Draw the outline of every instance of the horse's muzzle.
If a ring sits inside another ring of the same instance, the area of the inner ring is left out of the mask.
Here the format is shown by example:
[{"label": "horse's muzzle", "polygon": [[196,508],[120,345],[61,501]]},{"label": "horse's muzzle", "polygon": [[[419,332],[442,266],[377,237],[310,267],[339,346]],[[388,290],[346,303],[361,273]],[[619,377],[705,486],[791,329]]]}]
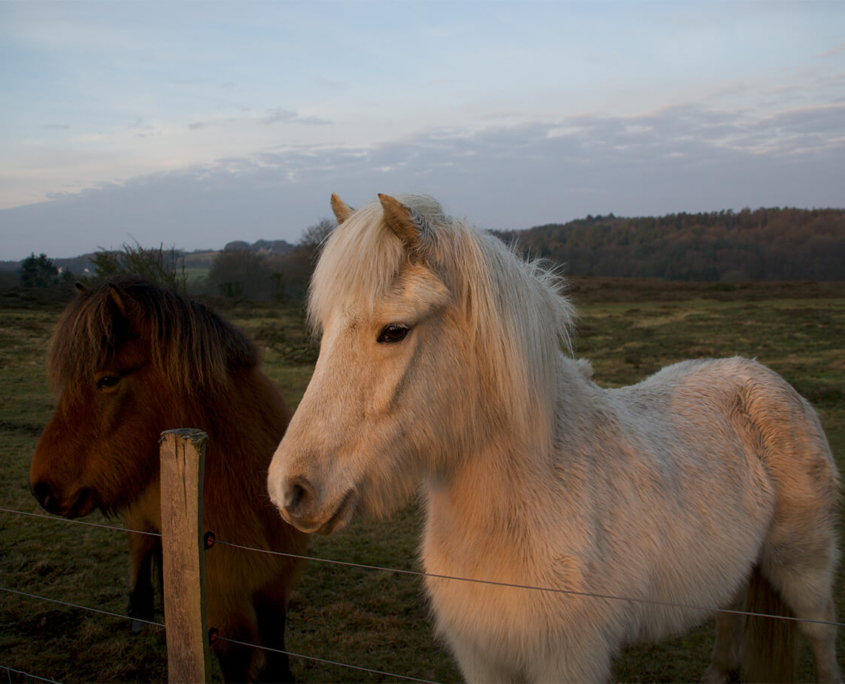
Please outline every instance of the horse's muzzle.
[{"label": "horse's muzzle", "polygon": [[331,534],[343,528],[348,521],[354,508],[354,491],[348,492],[334,509],[327,512],[315,486],[307,479],[300,476],[287,481],[284,485],[281,492],[281,501],[275,502],[282,516],[287,522],[303,532],[310,533]]},{"label": "horse's muzzle", "polygon": [[49,483],[45,481],[36,483],[36,484],[30,488],[34,496],[42,507],[46,510],[52,513],[57,513],[57,500]]},{"label": "horse's muzzle", "polygon": [[70,518],[80,517],[89,514],[96,506],[96,502],[91,490],[86,488],[79,491],[70,504],[56,494],[49,482],[45,481],[40,481],[31,486],[31,491],[42,507],[48,512]]}]

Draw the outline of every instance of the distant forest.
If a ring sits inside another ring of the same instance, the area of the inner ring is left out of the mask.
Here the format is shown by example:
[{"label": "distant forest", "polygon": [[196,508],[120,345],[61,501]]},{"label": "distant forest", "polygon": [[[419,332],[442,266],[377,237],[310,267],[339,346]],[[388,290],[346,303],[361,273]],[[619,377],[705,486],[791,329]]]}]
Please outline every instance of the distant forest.
[{"label": "distant forest", "polygon": [[699,214],[680,213],[660,217],[620,218],[613,216],[590,216],[563,224],[550,224],[519,231],[493,231],[508,243],[516,242],[519,249],[533,257],[542,257],[565,265],[564,273],[574,275],[656,278],[699,281],[788,280],[845,280],[845,209],[825,209],[761,208],[756,210],[744,209],[736,214],[730,210]]},{"label": "distant forest", "polygon": [[[845,281],[845,209],[760,208],[692,214],[682,213],[656,217],[621,218],[613,215],[588,217],[563,224],[549,224],[524,230],[492,231],[501,239],[532,257],[541,257],[563,265],[563,274],[581,276],[630,277],[696,281],[798,280],[819,281]],[[305,230],[295,246],[283,240],[232,241],[221,252],[198,250],[192,253],[174,250],[186,268],[194,270],[196,276],[208,277],[210,289],[247,294],[285,291],[290,297],[305,291],[320,243],[334,227],[333,221],[324,220]],[[68,259],[53,258],[54,265],[80,276],[93,269],[94,253]],[[19,273],[22,262],[0,262],[0,275]]]}]

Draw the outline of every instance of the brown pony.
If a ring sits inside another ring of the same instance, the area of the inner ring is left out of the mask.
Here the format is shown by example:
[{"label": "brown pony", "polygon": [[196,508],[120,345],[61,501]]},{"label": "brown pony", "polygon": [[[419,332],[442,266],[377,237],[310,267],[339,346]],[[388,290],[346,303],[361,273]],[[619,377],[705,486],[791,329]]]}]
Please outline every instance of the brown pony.
[{"label": "brown pony", "polygon": [[[160,531],[159,436],[163,430],[182,427],[200,428],[209,434],[205,465],[204,526],[222,539],[257,548],[303,554],[307,537],[282,521],[269,499],[265,485],[269,463],[292,415],[271,381],[261,372],[258,352],[244,334],[200,303],[133,277],[119,277],[82,292],[65,308],[52,337],[48,358],[49,377],[58,395],[58,405],[35,449],[29,483],[36,498],[46,510],[75,519],[98,508],[107,514],[120,513],[134,529]],[[302,570],[300,560],[219,546],[206,554],[207,615],[209,626],[218,627],[219,635],[284,651],[284,623],[288,592]],[[293,681],[286,656],[218,641],[213,645],[226,681]],[[141,610],[153,600],[148,567],[155,538],[130,534],[133,607]]]}]

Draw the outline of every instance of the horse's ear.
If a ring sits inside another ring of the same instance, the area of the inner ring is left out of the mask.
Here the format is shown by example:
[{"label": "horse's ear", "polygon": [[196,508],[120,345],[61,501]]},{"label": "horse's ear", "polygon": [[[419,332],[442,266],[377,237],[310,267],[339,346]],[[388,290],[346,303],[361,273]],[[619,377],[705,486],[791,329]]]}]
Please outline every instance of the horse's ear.
[{"label": "horse's ear", "polygon": [[79,295],[83,294],[88,291],[86,290],[88,289],[82,282],[78,281],[77,280],[74,284],[75,289],[76,289]]},{"label": "horse's ear", "polygon": [[123,318],[127,318],[127,308],[126,304],[127,300],[127,296],[125,292],[113,284],[109,284],[109,291],[110,297],[118,312]]},{"label": "horse's ear", "polygon": [[385,224],[402,240],[409,252],[417,256],[423,256],[427,253],[429,231],[423,219],[414,211],[391,196],[378,194],[383,209]]},{"label": "horse's ear", "polygon": [[354,210],[341,200],[337,194],[333,193],[331,197],[331,206],[338,225],[342,224],[353,212]]}]

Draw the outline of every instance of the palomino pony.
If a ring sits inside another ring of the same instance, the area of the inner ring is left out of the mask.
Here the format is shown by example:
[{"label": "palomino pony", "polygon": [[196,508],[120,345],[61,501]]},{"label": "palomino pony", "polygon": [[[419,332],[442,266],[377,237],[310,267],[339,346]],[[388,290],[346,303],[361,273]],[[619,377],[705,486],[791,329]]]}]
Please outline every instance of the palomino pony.
[{"label": "palomino pony", "polygon": [[[290,419],[290,413],[272,382],[260,370],[258,351],[242,332],[199,303],[136,278],[121,277],[84,291],[67,306],[53,334],[48,359],[49,376],[58,393],[58,406],[37,445],[29,474],[32,491],[46,510],[75,519],[98,508],[107,513],[122,513],[132,528],[160,532],[159,437],[163,430],[181,427],[200,428],[209,434],[205,463],[204,526],[222,539],[257,548],[303,554],[307,537],[280,519],[265,490],[266,474],[274,450]],[[284,624],[288,592],[302,570],[300,562],[284,557],[217,546],[206,555],[207,619],[224,637],[284,651]],[[226,681],[251,681],[262,675],[266,681],[293,681],[286,656],[217,640],[213,645]],[[138,576],[132,597],[150,590],[148,558],[154,546],[150,538],[130,534],[130,549]]]},{"label": "palomino pony", "polygon": [[[269,468],[268,492],[286,520],[305,532],[333,533],[343,528],[357,511],[382,517],[398,507],[421,485],[427,515],[421,552],[438,632],[448,642],[467,680],[474,682],[609,682],[613,657],[629,642],[661,640],[701,622],[712,608],[741,608],[749,584],[760,585],[804,621],[798,624],[813,650],[817,679],[838,682],[832,588],[837,551],[834,529],[838,476],[827,441],[813,409],[779,376],[755,362],[738,358],[682,362],[630,388],[601,389],[560,348],[568,346],[574,313],[553,273],[520,259],[494,237],[446,216],[431,198],[384,196],[354,212],[334,195],[332,204],[340,225],[325,245],[310,290],[310,315],[323,340],[315,373]],[[719,612],[716,643],[705,681],[725,681],[739,665],[743,617]],[[765,651],[745,638],[747,648],[767,661],[786,649]],[[552,589],[545,591],[453,580],[449,577]]]}]

